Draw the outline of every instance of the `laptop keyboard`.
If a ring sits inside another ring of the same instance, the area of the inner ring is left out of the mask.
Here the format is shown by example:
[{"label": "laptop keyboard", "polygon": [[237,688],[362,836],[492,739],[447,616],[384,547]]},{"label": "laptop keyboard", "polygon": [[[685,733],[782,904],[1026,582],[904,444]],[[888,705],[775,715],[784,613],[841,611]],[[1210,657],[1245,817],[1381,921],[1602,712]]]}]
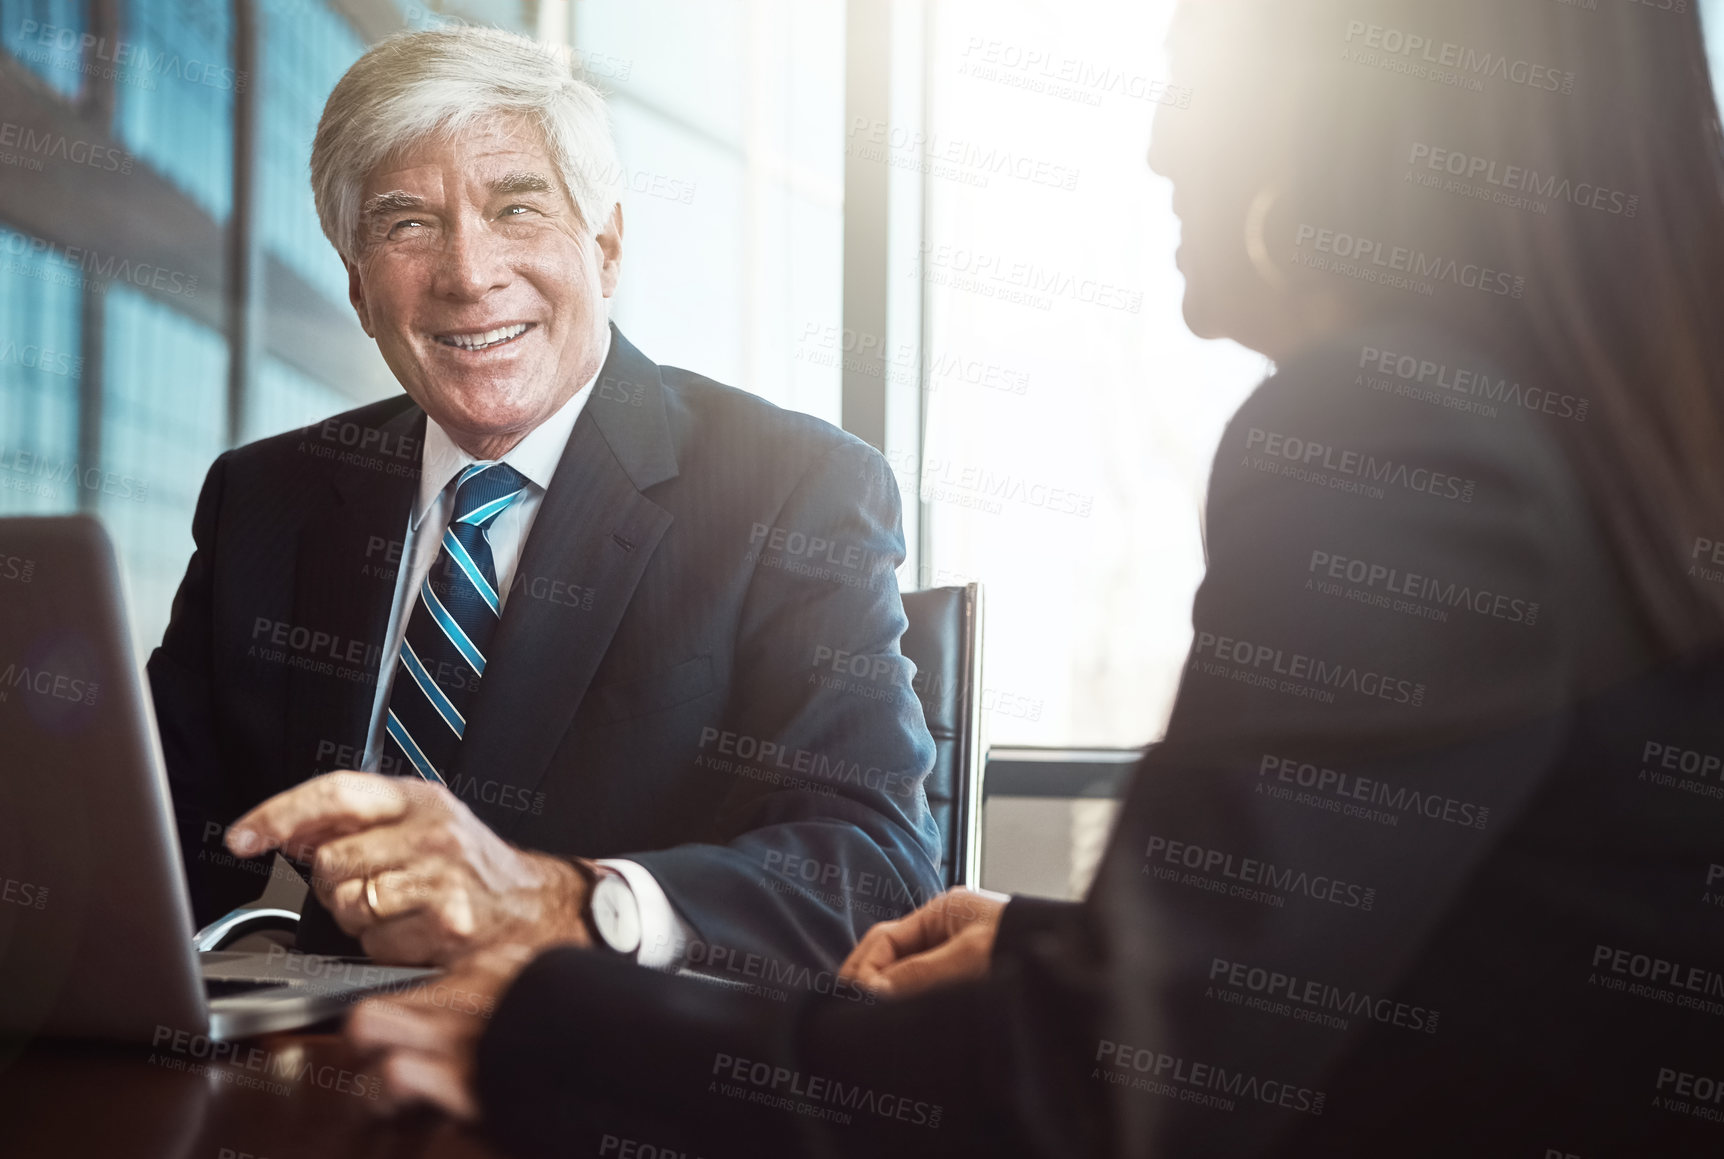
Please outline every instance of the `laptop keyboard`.
[{"label": "laptop keyboard", "polygon": [[438,973],[435,969],[416,967],[385,967],[360,959],[321,958],[294,954],[277,957],[256,953],[214,951],[199,954],[199,963],[207,997],[211,1000],[256,994],[260,991],[275,990],[302,996],[352,996],[381,989],[403,990]]},{"label": "laptop keyboard", "polygon": [[213,1000],[247,994],[282,987],[286,982],[268,981],[252,979],[227,979],[205,977],[203,981],[207,998]]}]

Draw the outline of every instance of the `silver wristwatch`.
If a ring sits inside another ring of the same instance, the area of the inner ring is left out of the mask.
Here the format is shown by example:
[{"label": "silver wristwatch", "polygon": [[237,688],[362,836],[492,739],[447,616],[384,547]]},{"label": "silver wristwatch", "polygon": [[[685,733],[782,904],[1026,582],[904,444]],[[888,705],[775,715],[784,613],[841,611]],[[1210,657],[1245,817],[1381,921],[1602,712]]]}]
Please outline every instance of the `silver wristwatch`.
[{"label": "silver wristwatch", "polygon": [[632,959],[639,951],[642,939],[642,927],[639,903],[631,886],[623,875],[607,867],[599,866],[588,898],[587,919],[597,939],[597,947]]}]

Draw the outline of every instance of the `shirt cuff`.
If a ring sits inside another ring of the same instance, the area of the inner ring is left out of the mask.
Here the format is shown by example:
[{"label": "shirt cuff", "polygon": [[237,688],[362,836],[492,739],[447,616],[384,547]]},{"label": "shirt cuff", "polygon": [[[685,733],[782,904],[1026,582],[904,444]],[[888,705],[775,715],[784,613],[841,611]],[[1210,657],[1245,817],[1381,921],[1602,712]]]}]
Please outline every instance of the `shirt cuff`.
[{"label": "shirt cuff", "polygon": [[672,970],[680,965],[688,942],[695,937],[695,931],[678,914],[652,873],[639,863],[625,859],[597,859],[594,864],[612,870],[621,875],[630,888],[638,906],[641,940],[635,959],[640,965],[659,970]]}]

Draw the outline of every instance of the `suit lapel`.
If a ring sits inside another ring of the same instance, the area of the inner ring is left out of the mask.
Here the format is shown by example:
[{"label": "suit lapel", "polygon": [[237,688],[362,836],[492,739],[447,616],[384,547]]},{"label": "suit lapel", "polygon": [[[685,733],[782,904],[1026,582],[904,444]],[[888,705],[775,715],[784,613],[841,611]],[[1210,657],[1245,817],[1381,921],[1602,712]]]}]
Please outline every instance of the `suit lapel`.
[{"label": "suit lapel", "polygon": [[289,737],[295,768],[289,770],[294,782],[333,768],[358,766],[363,755],[395,588],[393,569],[409,565],[402,555],[402,541],[417,488],[425,418],[420,408],[403,399],[404,407],[374,430],[377,437],[347,443],[381,447],[382,452],[356,452],[338,466],[329,480],[329,502],[320,516],[310,519],[300,533],[294,586],[293,625],[329,642],[313,648],[312,665],[296,667],[289,681]]},{"label": "suit lapel", "polygon": [[653,553],[673,518],[641,492],[678,473],[659,370],[613,328],[611,351],[560,461],[531,530],[491,650],[486,673],[452,769],[451,787],[505,837],[523,817],[500,789],[508,785],[530,794],[542,780],[551,758],[568,729]]}]

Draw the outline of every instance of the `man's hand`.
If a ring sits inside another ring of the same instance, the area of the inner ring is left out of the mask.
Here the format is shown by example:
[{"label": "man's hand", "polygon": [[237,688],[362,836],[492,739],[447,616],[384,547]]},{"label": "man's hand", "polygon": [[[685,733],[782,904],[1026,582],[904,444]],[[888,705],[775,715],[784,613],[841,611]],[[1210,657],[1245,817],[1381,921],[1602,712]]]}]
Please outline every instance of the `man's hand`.
[{"label": "man's hand", "polygon": [[446,964],[486,946],[505,941],[535,950],[554,943],[592,944],[584,913],[590,877],[568,862],[518,849],[501,839],[443,786],[407,779],[344,771],[325,774],[271,798],[239,819],[227,834],[227,846],[236,856],[251,857],[279,848],[292,858],[311,860],[311,884],[317,896],[344,931],[359,938],[367,953],[381,961],[403,964]]},{"label": "man's hand", "polygon": [[393,1110],[414,1103],[430,1103],[457,1118],[470,1121],[478,1116],[474,1079],[477,1044],[503,992],[534,955],[526,946],[506,944],[484,949],[456,964],[447,974],[399,996],[368,999],[356,1008],[343,1031],[349,1044],[364,1055],[377,1057],[385,1095],[384,1108]]},{"label": "man's hand", "polygon": [[1008,897],[959,887],[943,894],[904,918],[879,923],[870,928],[840,968],[841,975],[875,992],[894,997],[906,997],[935,987],[986,976],[997,929]]}]

